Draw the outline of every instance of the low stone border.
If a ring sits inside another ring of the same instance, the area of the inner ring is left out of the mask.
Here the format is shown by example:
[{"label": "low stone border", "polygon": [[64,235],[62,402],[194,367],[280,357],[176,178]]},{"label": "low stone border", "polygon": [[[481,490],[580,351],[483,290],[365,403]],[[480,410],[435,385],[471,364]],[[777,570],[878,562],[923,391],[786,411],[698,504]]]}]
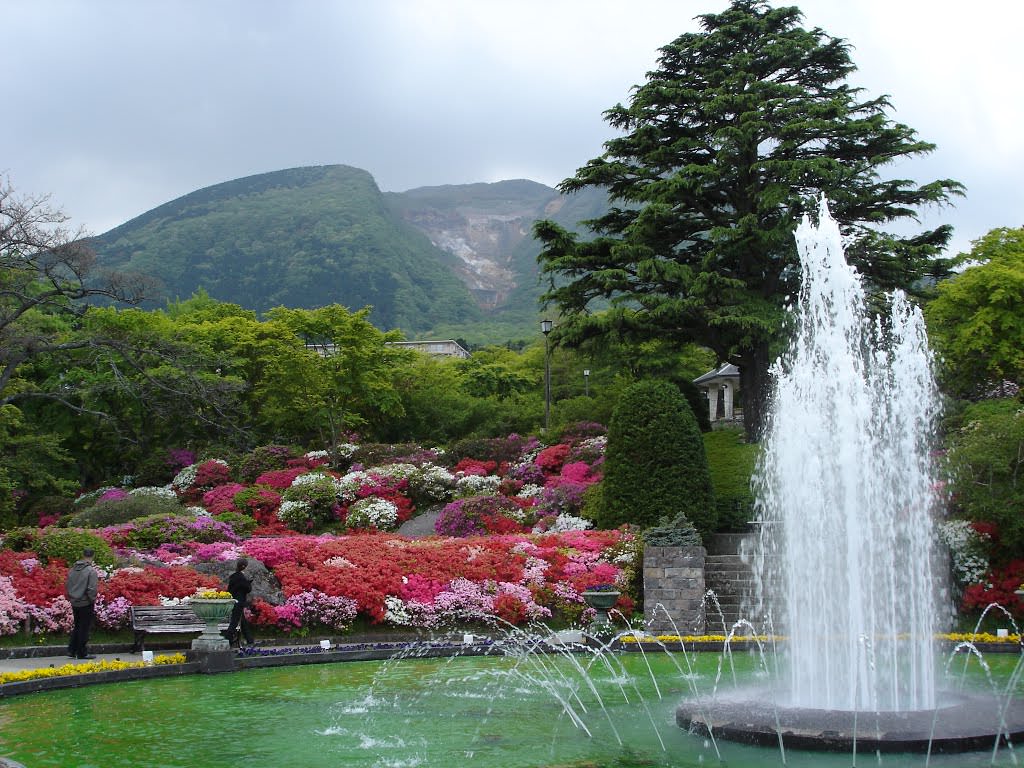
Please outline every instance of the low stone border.
[{"label": "low stone border", "polygon": [[196,661],[180,664],[164,664],[149,666],[43,678],[0,684],[0,699],[30,693],[68,688],[74,688],[96,684],[192,674],[200,672],[200,666]]}]

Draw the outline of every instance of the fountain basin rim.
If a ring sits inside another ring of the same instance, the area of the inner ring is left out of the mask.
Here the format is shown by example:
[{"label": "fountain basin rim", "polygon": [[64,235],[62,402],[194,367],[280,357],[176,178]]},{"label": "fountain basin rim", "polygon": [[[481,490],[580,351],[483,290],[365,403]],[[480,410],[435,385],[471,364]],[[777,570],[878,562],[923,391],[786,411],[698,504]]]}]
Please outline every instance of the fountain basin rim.
[{"label": "fountain basin rim", "polygon": [[[1001,743],[1024,740],[1024,699],[999,700],[992,695],[958,693],[956,701],[928,710],[888,712],[813,709],[804,707],[774,707],[764,699],[737,701],[692,699],[681,702],[676,711],[676,722],[681,727],[706,736],[710,732],[717,738],[760,746],[777,747],[781,736],[785,748],[813,751],[841,751],[918,752],[953,753],[992,749],[998,737]],[[1005,728],[999,727],[1000,707],[1004,705]]]}]

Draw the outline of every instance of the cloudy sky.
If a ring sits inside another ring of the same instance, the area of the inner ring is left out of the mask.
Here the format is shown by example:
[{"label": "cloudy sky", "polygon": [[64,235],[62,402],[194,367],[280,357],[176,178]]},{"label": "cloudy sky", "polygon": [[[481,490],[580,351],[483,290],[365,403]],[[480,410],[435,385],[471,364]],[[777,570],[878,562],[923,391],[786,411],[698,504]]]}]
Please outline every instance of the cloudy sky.
[{"label": "cloudy sky", "polygon": [[[599,152],[612,133],[601,112],[623,100],[655,65],[658,47],[697,27],[694,15],[724,10],[725,0],[187,0],[1,0],[5,109],[0,124],[0,171],[21,194],[46,194],[78,224],[97,234],[187,192],[238,177],[296,166],[341,163],[369,170],[383,190],[400,191],[420,186],[529,178],[554,186]],[[961,251],[994,226],[1024,226],[1021,185],[1024,167],[1021,31],[1024,26],[1024,2],[1012,0],[793,0],[805,12],[805,22],[851,42],[859,70],[850,80],[871,95],[890,94],[894,117],[939,146],[929,157],[899,162],[891,174],[923,181],[950,177],[967,184],[968,196],[951,208],[927,213],[926,224],[951,223],[957,228],[952,250]]]}]

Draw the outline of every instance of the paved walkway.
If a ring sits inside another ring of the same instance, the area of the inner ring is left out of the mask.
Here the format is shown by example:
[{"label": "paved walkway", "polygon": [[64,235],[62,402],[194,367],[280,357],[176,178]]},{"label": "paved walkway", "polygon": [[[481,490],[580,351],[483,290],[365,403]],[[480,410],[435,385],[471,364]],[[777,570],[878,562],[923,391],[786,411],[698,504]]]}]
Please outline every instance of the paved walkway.
[{"label": "paved walkway", "polygon": [[[105,661],[142,661],[142,655],[125,652],[97,654],[95,659],[89,660],[72,659],[65,655],[24,658],[10,658],[0,659],[0,673],[4,673],[63,666],[67,664],[80,665]],[[156,655],[170,654],[185,651],[155,651]]]}]

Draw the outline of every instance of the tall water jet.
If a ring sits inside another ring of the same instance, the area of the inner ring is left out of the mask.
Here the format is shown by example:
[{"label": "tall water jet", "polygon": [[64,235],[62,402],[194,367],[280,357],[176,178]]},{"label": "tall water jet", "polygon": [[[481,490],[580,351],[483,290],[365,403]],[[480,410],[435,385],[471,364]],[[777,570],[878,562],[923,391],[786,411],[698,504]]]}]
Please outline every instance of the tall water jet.
[{"label": "tall water jet", "polygon": [[805,218],[796,232],[803,281],[795,310],[795,335],[789,349],[772,367],[774,385],[761,462],[756,479],[763,562],[765,608],[778,630],[787,634],[789,690],[783,695],[787,706],[835,710],[898,711],[929,709],[935,706],[934,632],[938,629],[933,544],[934,483],[930,452],[939,406],[922,314],[900,290],[892,294],[889,314],[871,321],[863,281],[845,259],[840,232],[822,197],[816,226]]}]

